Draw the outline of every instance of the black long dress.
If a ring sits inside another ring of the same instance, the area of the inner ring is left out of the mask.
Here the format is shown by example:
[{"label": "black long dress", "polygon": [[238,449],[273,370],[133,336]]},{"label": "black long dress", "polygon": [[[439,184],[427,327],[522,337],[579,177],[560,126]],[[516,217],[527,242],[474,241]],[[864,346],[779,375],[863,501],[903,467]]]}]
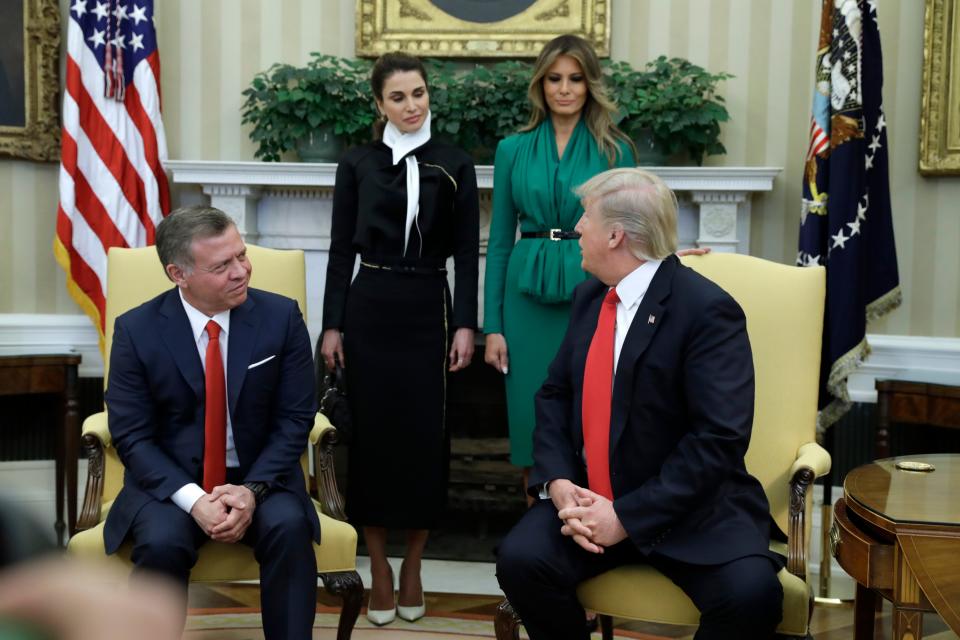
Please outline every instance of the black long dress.
[{"label": "black long dress", "polygon": [[[350,449],[346,508],[351,521],[356,525],[414,529],[435,528],[445,505],[449,463],[449,438],[445,425],[445,391],[449,345],[456,328],[476,328],[479,242],[479,215],[475,169],[469,156],[459,149],[432,140],[414,150],[420,174],[420,211],[404,253],[406,206],[406,162],[392,163],[392,150],[379,141],[350,150],[339,163],[334,192],[332,229],[324,303],[323,328],[343,330],[348,393],[355,429]],[[445,269],[447,257],[454,257],[455,284],[452,305]],[[351,284],[356,254],[361,256],[360,270]]]}]

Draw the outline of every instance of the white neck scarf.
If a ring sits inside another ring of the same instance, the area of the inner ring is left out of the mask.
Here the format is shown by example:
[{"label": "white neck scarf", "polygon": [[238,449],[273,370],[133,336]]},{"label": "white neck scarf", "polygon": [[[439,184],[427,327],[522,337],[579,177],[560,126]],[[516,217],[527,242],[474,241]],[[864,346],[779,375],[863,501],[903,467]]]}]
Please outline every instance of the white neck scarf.
[{"label": "white neck scarf", "polygon": [[393,123],[388,121],[384,130],[382,140],[392,151],[392,160],[395,165],[405,158],[406,164],[406,182],[407,200],[404,245],[405,256],[411,229],[416,222],[419,212],[420,182],[418,164],[415,155],[407,155],[411,151],[425,144],[431,137],[430,125],[432,116],[428,110],[423,123],[419,129],[411,133],[402,133]]}]

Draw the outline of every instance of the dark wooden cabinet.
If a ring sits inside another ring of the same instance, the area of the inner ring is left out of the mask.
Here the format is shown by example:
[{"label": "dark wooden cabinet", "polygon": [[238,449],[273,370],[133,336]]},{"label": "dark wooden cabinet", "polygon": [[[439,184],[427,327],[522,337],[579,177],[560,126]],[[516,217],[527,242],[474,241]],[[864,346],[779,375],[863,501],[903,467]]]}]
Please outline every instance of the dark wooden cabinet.
[{"label": "dark wooden cabinet", "polygon": [[[80,431],[78,388],[78,367],[82,357],[75,353],[36,353],[15,349],[0,349],[0,396],[49,394],[57,399],[59,406],[58,432],[56,439],[55,468],[56,482],[55,497],[56,521],[55,526],[59,543],[63,545],[65,529],[71,534],[75,531],[77,502],[77,472]],[[64,523],[64,493],[66,489],[67,519]]]},{"label": "dark wooden cabinet", "polygon": [[930,382],[899,380],[878,380],[874,383],[878,394],[878,422],[875,443],[875,457],[879,459],[890,457],[890,423],[921,424],[947,428],[960,429],[960,380]]}]

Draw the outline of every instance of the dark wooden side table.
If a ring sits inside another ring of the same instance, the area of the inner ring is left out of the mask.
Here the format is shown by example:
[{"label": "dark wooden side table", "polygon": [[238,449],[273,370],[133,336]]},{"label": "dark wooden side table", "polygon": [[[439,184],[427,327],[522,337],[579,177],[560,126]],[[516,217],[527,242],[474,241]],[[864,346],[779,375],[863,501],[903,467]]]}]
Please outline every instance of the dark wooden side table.
[{"label": "dark wooden side table", "polygon": [[[957,561],[960,549],[960,454],[928,454],[879,460],[852,470],[844,479],[844,495],[834,506],[834,523],[830,533],[832,553],[844,570],[857,581],[854,620],[854,640],[873,640],[877,596],[883,597],[893,603],[893,639],[898,640],[919,640],[922,636],[922,612],[935,610],[954,633],[960,633],[960,573]],[[934,471],[922,472],[899,469],[898,462],[931,464]]]},{"label": "dark wooden side table", "polygon": [[875,387],[878,393],[878,422],[875,444],[875,455],[878,459],[890,457],[890,423],[927,424],[938,427],[953,428],[960,428],[960,379],[944,378],[940,379],[932,378],[928,381],[886,380],[876,380]]},{"label": "dark wooden side table", "polygon": [[[56,518],[55,525],[58,541],[62,545],[64,541],[64,532],[68,527],[71,536],[75,531],[77,500],[77,472],[80,430],[78,390],[78,366],[81,361],[81,355],[71,352],[42,352],[12,348],[2,348],[0,352],[0,396],[13,395],[52,394],[58,396],[60,404],[59,432],[56,438],[55,468],[56,484]],[[67,520],[65,525],[63,518],[64,488],[66,484]]]}]

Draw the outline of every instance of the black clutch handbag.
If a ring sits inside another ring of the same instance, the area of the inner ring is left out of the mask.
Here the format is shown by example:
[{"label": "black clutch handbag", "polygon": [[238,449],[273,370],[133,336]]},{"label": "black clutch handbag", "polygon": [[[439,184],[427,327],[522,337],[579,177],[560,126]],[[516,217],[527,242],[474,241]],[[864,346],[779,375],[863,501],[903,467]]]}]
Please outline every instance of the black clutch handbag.
[{"label": "black clutch handbag", "polygon": [[331,423],[337,430],[340,437],[340,443],[349,444],[352,438],[353,430],[352,416],[348,402],[345,374],[338,361],[333,370],[326,370],[322,378],[320,393],[320,411]]}]

